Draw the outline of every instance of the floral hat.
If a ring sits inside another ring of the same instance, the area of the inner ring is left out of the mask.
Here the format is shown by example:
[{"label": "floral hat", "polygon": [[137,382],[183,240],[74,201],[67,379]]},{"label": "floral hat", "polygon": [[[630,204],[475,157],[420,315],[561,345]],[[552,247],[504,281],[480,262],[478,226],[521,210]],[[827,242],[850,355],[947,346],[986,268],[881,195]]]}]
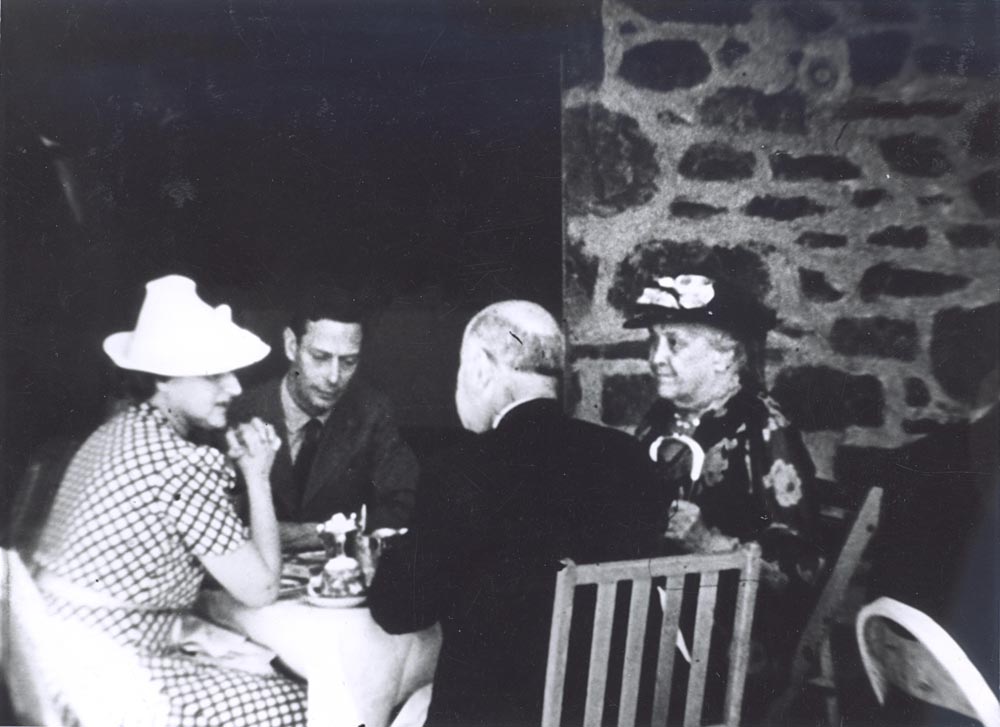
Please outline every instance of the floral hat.
[{"label": "floral hat", "polygon": [[659,323],[699,323],[721,329],[741,339],[752,338],[763,334],[775,326],[776,313],[754,297],[731,282],[696,273],[684,273],[677,275],[654,278],[635,301],[624,328],[644,328]]}]

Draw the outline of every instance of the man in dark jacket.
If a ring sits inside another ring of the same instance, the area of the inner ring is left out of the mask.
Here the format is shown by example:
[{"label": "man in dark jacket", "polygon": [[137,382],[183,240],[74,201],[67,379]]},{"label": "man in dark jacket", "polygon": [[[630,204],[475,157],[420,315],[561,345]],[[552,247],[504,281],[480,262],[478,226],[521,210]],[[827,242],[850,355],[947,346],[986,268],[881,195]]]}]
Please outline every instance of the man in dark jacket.
[{"label": "man in dark jacket", "polygon": [[418,468],[416,457],[401,437],[386,396],[355,376],[359,364],[362,339],[362,312],[344,291],[312,287],[303,294],[289,326],[284,331],[284,351],[291,365],[285,375],[244,392],[232,405],[229,417],[236,422],[258,417],[274,425],[282,441],[271,472],[271,485],[284,549],[320,548],[316,525],[338,512],[352,513],[367,505],[367,529],[405,527],[412,513]]},{"label": "man in dark jacket", "polygon": [[653,482],[648,462],[636,441],[625,434],[565,416],[557,399],[563,364],[563,337],[557,323],[543,308],[522,300],[492,304],[474,317],[465,330],[455,400],[464,427],[480,434],[468,446],[440,454],[422,473],[412,531],[384,554],[368,599],[373,617],[389,633],[414,631],[441,621],[444,637],[427,725],[529,725],[540,720],[556,572],[560,559],[568,557],[580,563],[648,556],[664,526],[672,494]]}]

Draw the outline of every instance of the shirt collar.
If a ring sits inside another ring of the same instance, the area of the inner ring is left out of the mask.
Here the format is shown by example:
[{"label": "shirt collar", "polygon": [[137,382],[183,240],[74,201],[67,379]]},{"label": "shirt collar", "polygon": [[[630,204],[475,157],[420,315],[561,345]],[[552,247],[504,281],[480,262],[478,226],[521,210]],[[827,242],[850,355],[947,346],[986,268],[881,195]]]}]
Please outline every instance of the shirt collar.
[{"label": "shirt collar", "polygon": [[332,410],[328,410],[323,414],[315,417],[310,415],[304,411],[296,404],[289,391],[288,386],[288,379],[287,374],[282,380],[280,388],[280,396],[282,407],[284,414],[286,427],[289,432],[296,432],[303,428],[311,419],[316,419],[325,424],[330,415]]},{"label": "shirt collar", "polygon": [[527,402],[542,399],[550,399],[555,400],[556,397],[534,396],[515,400],[506,405],[493,419],[492,428],[496,429],[499,425],[502,419],[512,410],[518,406]]}]

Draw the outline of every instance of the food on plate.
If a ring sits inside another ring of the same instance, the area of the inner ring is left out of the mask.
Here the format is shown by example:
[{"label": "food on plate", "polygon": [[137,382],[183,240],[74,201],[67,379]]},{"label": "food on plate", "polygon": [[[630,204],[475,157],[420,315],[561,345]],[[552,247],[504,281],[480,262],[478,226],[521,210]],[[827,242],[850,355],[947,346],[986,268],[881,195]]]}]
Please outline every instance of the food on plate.
[{"label": "food on plate", "polygon": [[365,591],[365,581],[357,560],[344,556],[338,556],[328,562],[321,573],[318,591],[319,595],[330,598],[341,598],[359,596],[363,595]]}]

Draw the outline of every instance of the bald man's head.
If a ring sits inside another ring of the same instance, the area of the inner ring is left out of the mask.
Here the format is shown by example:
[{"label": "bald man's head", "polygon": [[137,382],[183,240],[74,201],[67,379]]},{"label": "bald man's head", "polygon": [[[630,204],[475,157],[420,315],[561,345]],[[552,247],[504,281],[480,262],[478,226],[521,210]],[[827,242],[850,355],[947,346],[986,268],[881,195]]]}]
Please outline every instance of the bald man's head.
[{"label": "bald man's head", "polygon": [[466,327],[464,341],[475,341],[498,363],[516,371],[539,374],[545,376],[560,376],[563,370],[564,338],[557,322],[544,308],[532,302],[520,300],[511,300],[493,304],[479,312]]},{"label": "bald man's head", "polygon": [[479,312],[466,326],[461,353],[461,361],[456,388],[456,404],[464,426],[473,431],[484,431],[492,426],[494,417],[508,404],[523,399],[556,397],[563,368],[564,338],[557,322],[543,307],[527,301],[513,300],[491,305]]}]

